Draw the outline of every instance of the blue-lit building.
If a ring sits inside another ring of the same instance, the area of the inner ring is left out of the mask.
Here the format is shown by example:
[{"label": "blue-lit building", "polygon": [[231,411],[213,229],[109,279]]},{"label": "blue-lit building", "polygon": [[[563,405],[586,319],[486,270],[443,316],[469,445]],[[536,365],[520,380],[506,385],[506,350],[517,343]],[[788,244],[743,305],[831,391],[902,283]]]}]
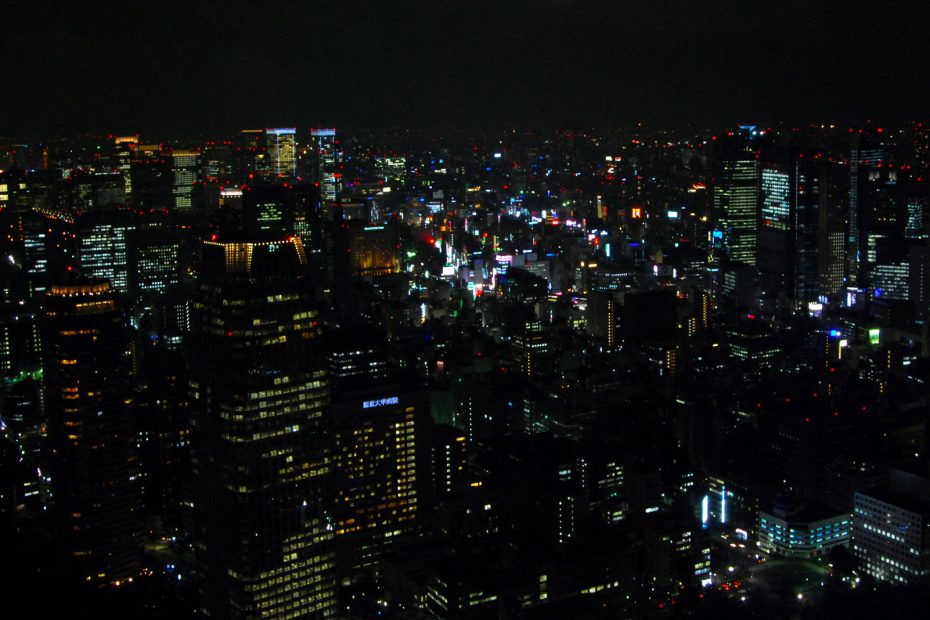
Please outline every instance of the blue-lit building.
[{"label": "blue-lit building", "polygon": [[853,514],[855,521],[852,537],[852,551],[859,561],[860,568],[867,574],[878,580],[892,583],[923,584],[930,582],[930,479],[925,472],[907,471],[903,469],[891,469],[888,485],[855,493]]},{"label": "blue-lit building", "polygon": [[759,548],[769,553],[790,558],[809,559],[821,557],[833,547],[848,545],[852,528],[850,514],[817,505],[810,505],[793,512],[777,507],[770,512],[759,511],[758,544]]}]

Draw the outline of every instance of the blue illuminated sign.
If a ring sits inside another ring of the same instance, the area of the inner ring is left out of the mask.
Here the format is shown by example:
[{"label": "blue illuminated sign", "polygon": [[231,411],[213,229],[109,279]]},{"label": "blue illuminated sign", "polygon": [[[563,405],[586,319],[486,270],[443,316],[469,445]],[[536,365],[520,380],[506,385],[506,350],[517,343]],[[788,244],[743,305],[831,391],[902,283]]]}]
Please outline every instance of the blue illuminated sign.
[{"label": "blue illuminated sign", "polygon": [[399,404],[399,396],[393,396],[380,399],[371,400],[367,401],[363,401],[363,407],[364,409],[380,407],[390,405],[394,405]]}]

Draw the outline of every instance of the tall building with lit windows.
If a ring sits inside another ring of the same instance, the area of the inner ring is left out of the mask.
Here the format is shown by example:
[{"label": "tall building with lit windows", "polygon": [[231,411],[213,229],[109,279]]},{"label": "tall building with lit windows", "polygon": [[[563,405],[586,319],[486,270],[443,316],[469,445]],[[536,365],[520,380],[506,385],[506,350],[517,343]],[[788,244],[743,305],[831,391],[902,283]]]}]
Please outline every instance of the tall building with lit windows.
[{"label": "tall building with lit windows", "polygon": [[180,212],[189,212],[192,207],[192,195],[194,183],[198,180],[200,164],[200,152],[196,150],[179,150],[172,151],[172,174],[173,182],[172,193],[174,201],[173,206],[174,210]]},{"label": "tall building with lit windows", "polygon": [[204,579],[202,590],[204,611],[214,618],[330,618],[335,610],[333,527],[327,507],[325,487],[331,473],[322,436],[324,409],[328,396],[327,377],[319,343],[321,331],[305,277],[306,256],[299,238],[268,241],[204,241],[194,306],[193,350],[190,382],[192,418],[192,469],[194,480],[195,548]]},{"label": "tall building with lit windows", "polygon": [[388,387],[374,387],[332,405],[330,414],[332,425],[332,460],[336,476],[334,506],[340,574],[347,575],[376,568],[381,557],[415,534],[418,514],[417,471],[417,436],[422,433],[422,417],[428,409],[428,398],[422,393]]},{"label": "tall building with lit windows", "polygon": [[269,171],[271,176],[277,178],[292,178],[296,176],[296,161],[297,149],[295,128],[271,128],[266,130],[266,144],[269,161]]},{"label": "tall building with lit windows", "polygon": [[756,266],[757,225],[759,214],[760,180],[760,167],[757,159],[746,157],[727,160],[723,162],[722,178],[714,193],[714,205],[725,233],[725,246],[732,260]]},{"label": "tall building with lit windows", "polygon": [[539,371],[539,365],[543,357],[547,355],[549,351],[548,337],[541,322],[537,320],[526,321],[522,328],[513,337],[511,349],[516,365],[525,376],[534,377]]},{"label": "tall building with lit windows", "polygon": [[78,222],[79,250],[80,265],[83,273],[87,275],[108,280],[116,290],[124,294],[129,292],[130,281],[129,268],[129,236],[137,227],[131,212],[120,209],[109,209],[84,215]]},{"label": "tall building with lit windows", "polygon": [[311,141],[312,147],[311,160],[312,180],[319,184],[321,192],[321,199],[325,202],[336,202],[341,188],[341,163],[342,155],[336,135],[336,130],[331,128],[311,129]]},{"label": "tall building with lit windows", "polygon": [[919,584],[930,584],[930,478],[925,471],[913,471],[902,468],[891,468],[888,485],[854,493],[852,552],[858,558],[860,569],[877,580],[894,583]]},{"label": "tall building with lit windows", "polygon": [[133,400],[131,381],[130,342],[115,290],[103,279],[75,278],[67,282],[50,286],[45,299],[44,318],[44,377],[52,492],[61,544],[87,582],[102,585],[134,577],[139,568],[141,523],[139,505],[138,468],[132,412]]}]

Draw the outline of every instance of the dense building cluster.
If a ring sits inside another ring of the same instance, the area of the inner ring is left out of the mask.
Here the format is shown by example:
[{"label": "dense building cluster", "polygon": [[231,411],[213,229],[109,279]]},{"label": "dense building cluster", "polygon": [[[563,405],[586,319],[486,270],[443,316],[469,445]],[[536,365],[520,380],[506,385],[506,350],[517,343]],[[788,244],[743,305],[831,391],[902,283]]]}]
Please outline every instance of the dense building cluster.
[{"label": "dense building cluster", "polygon": [[[917,123],[901,127],[737,126],[719,131],[653,129],[420,133],[415,131],[356,132],[303,128],[250,129],[219,138],[157,142],[130,135],[0,142],[0,468],[0,537],[13,617],[57,617],[80,603],[103,617],[545,619],[737,614],[912,610],[930,589],[930,480],[927,434],[930,361],[930,129]],[[65,595],[38,599],[25,594],[52,581]]]}]

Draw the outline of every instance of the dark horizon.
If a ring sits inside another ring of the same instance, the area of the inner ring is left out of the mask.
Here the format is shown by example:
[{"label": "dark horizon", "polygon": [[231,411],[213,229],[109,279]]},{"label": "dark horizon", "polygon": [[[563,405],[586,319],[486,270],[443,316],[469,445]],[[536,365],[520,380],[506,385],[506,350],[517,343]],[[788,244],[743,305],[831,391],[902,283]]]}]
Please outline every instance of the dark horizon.
[{"label": "dark horizon", "polygon": [[222,134],[242,128],[291,125],[355,127],[492,128],[511,126],[624,126],[633,124],[726,126],[745,119],[801,124],[825,122],[854,123],[871,117],[890,125],[924,118],[930,87],[927,76],[928,6],[915,1],[846,3],[789,1],[780,3],[666,2],[648,3],[551,0],[543,2],[399,3],[332,7],[320,2],[281,2],[257,11],[245,3],[201,3],[179,10],[131,5],[116,10],[34,3],[6,10],[2,27],[8,74],[0,101],[0,136],[130,133],[167,135]]}]

